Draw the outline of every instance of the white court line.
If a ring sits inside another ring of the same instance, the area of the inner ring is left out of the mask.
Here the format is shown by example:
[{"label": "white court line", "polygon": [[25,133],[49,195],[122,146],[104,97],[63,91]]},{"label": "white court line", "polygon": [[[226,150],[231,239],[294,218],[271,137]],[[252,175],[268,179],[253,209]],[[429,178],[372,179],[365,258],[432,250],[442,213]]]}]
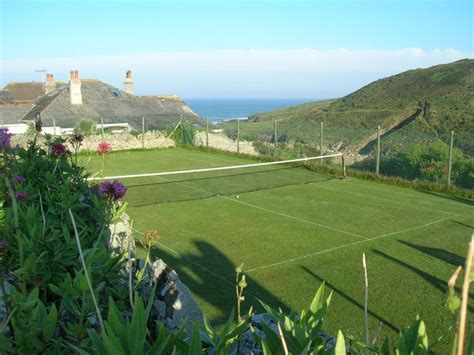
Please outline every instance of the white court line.
[{"label": "white court line", "polygon": [[219,195],[219,197],[241,204],[274,214],[291,219],[305,223],[318,226],[324,228],[339,232],[348,235],[360,238],[365,240],[369,240],[369,238],[356,234],[335,228],[322,224],[307,220],[296,217],[268,209],[242,201],[227,197],[228,196]]},{"label": "white court line", "polygon": [[[271,213],[301,222],[313,225],[339,232],[348,235],[360,238],[365,240],[369,240],[369,238],[332,227],[314,222],[303,219],[282,213],[264,208],[259,206],[233,199],[223,195],[217,195],[217,196],[230,201],[241,204]],[[211,194],[213,193],[196,187],[185,184],[186,183],[176,182],[179,184],[192,189]],[[163,178],[165,181],[168,181]]]},{"label": "white court line", "polygon": [[343,190],[337,190],[337,189],[325,186],[322,186],[316,183],[311,183],[307,184],[309,185],[329,190],[336,190],[340,192],[349,193],[355,195],[364,197],[368,197],[379,200],[392,203],[403,205],[405,205],[416,209],[416,208],[420,209],[420,207],[423,209],[430,211],[442,213],[447,214],[451,214],[452,216],[457,215],[456,213],[440,210],[424,206],[418,206],[410,203],[400,202],[402,201],[391,200],[383,198],[377,196],[373,196],[369,194],[360,193],[351,191]]},{"label": "white court line", "polygon": [[394,232],[381,235],[370,239],[358,241],[350,243],[336,247],[331,248],[317,252],[293,258],[270,264],[253,268],[245,271],[249,273],[290,263],[315,256],[331,252],[337,250],[368,242],[388,237],[394,235],[399,234],[418,229],[424,228],[431,225],[445,221],[459,215],[447,217],[434,221],[421,225]]}]

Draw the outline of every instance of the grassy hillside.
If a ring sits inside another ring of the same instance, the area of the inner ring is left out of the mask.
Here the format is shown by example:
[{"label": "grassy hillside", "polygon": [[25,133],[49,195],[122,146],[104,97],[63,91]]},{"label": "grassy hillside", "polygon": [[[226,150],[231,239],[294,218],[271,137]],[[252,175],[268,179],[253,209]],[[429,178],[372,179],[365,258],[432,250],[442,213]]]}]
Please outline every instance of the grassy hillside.
[{"label": "grassy hillside", "polygon": [[[375,137],[376,126],[380,125],[384,135],[382,140],[385,155],[391,155],[409,148],[413,143],[448,142],[450,129],[455,131],[455,146],[471,157],[474,154],[474,60],[468,59],[424,69],[412,70],[376,81],[343,98],[301,105],[282,110],[254,115],[245,123],[240,126],[243,138],[273,140],[273,120],[278,120],[278,136],[280,141],[298,141],[308,144],[319,144],[319,122],[325,123],[325,146],[334,149],[347,149],[367,154],[373,152],[373,147],[370,143]],[[223,126],[230,135],[235,134],[235,123],[229,122]]]}]

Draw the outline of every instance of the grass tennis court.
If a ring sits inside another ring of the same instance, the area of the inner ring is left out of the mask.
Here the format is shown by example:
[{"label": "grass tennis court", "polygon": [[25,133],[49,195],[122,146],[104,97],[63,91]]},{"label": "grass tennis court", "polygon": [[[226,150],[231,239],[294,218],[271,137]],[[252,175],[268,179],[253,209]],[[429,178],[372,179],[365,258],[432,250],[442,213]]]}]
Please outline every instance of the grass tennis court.
[{"label": "grass tennis court", "polygon": [[[407,325],[418,313],[425,320],[432,341],[449,325],[450,316],[443,306],[448,280],[458,264],[463,265],[469,239],[474,229],[474,201],[457,199],[356,179],[342,180],[335,176],[320,174],[302,167],[280,165],[231,171],[141,178],[123,180],[127,187],[128,212],[137,231],[156,230],[160,236],[155,253],[173,267],[196,296],[208,318],[217,324],[224,320],[234,305],[234,268],[243,262],[249,283],[246,305],[258,305],[254,297],[286,309],[298,310],[309,303],[323,279],[334,292],[327,324],[329,333],[341,328],[362,340],[363,336],[364,279],[361,253],[366,252],[369,275],[369,308],[371,333],[375,334],[380,322],[384,324],[382,334],[390,334]],[[172,149],[128,152],[114,152],[106,157],[104,174],[108,176],[215,167],[253,163],[247,159],[221,154],[177,148]],[[100,158],[82,156],[83,163],[92,171],[98,171],[101,165]]]}]

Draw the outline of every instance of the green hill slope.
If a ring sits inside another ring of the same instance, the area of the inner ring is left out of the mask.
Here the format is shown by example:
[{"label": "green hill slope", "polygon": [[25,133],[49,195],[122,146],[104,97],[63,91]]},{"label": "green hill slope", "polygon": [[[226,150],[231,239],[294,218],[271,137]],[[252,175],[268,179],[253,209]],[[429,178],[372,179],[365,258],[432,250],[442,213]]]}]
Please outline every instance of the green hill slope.
[{"label": "green hill slope", "polygon": [[[412,70],[376,81],[343,98],[301,105],[281,110],[254,115],[249,120],[241,125],[241,134],[243,138],[259,140],[273,140],[273,120],[278,120],[278,133],[279,141],[299,141],[303,143],[317,145],[319,141],[319,130],[320,122],[324,122],[325,147],[334,150],[343,150],[369,155],[373,152],[373,142],[377,125],[381,126],[383,136],[382,141],[385,155],[389,156],[412,147],[414,143],[448,142],[450,130],[455,130],[455,146],[463,151],[465,155],[474,156],[474,60],[468,59],[424,69]],[[222,125],[229,134],[235,134],[235,124],[230,122]]]}]

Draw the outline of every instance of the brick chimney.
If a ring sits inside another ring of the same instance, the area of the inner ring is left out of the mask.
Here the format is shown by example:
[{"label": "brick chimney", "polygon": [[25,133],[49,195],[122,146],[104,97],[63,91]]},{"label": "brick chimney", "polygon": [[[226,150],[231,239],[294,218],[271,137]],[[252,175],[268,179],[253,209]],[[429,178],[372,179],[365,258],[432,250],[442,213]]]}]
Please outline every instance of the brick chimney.
[{"label": "brick chimney", "polygon": [[56,83],[55,83],[53,74],[47,73],[46,76],[45,90],[45,94],[48,94],[53,91],[56,90]]},{"label": "brick chimney", "polygon": [[129,94],[132,95],[134,95],[134,83],[131,70],[128,70],[126,73],[126,77],[124,83],[124,91]]},{"label": "brick chimney", "polygon": [[81,82],[79,79],[79,75],[78,71],[71,71],[70,74],[69,90],[70,92],[70,101],[72,105],[81,105],[82,103]]}]

